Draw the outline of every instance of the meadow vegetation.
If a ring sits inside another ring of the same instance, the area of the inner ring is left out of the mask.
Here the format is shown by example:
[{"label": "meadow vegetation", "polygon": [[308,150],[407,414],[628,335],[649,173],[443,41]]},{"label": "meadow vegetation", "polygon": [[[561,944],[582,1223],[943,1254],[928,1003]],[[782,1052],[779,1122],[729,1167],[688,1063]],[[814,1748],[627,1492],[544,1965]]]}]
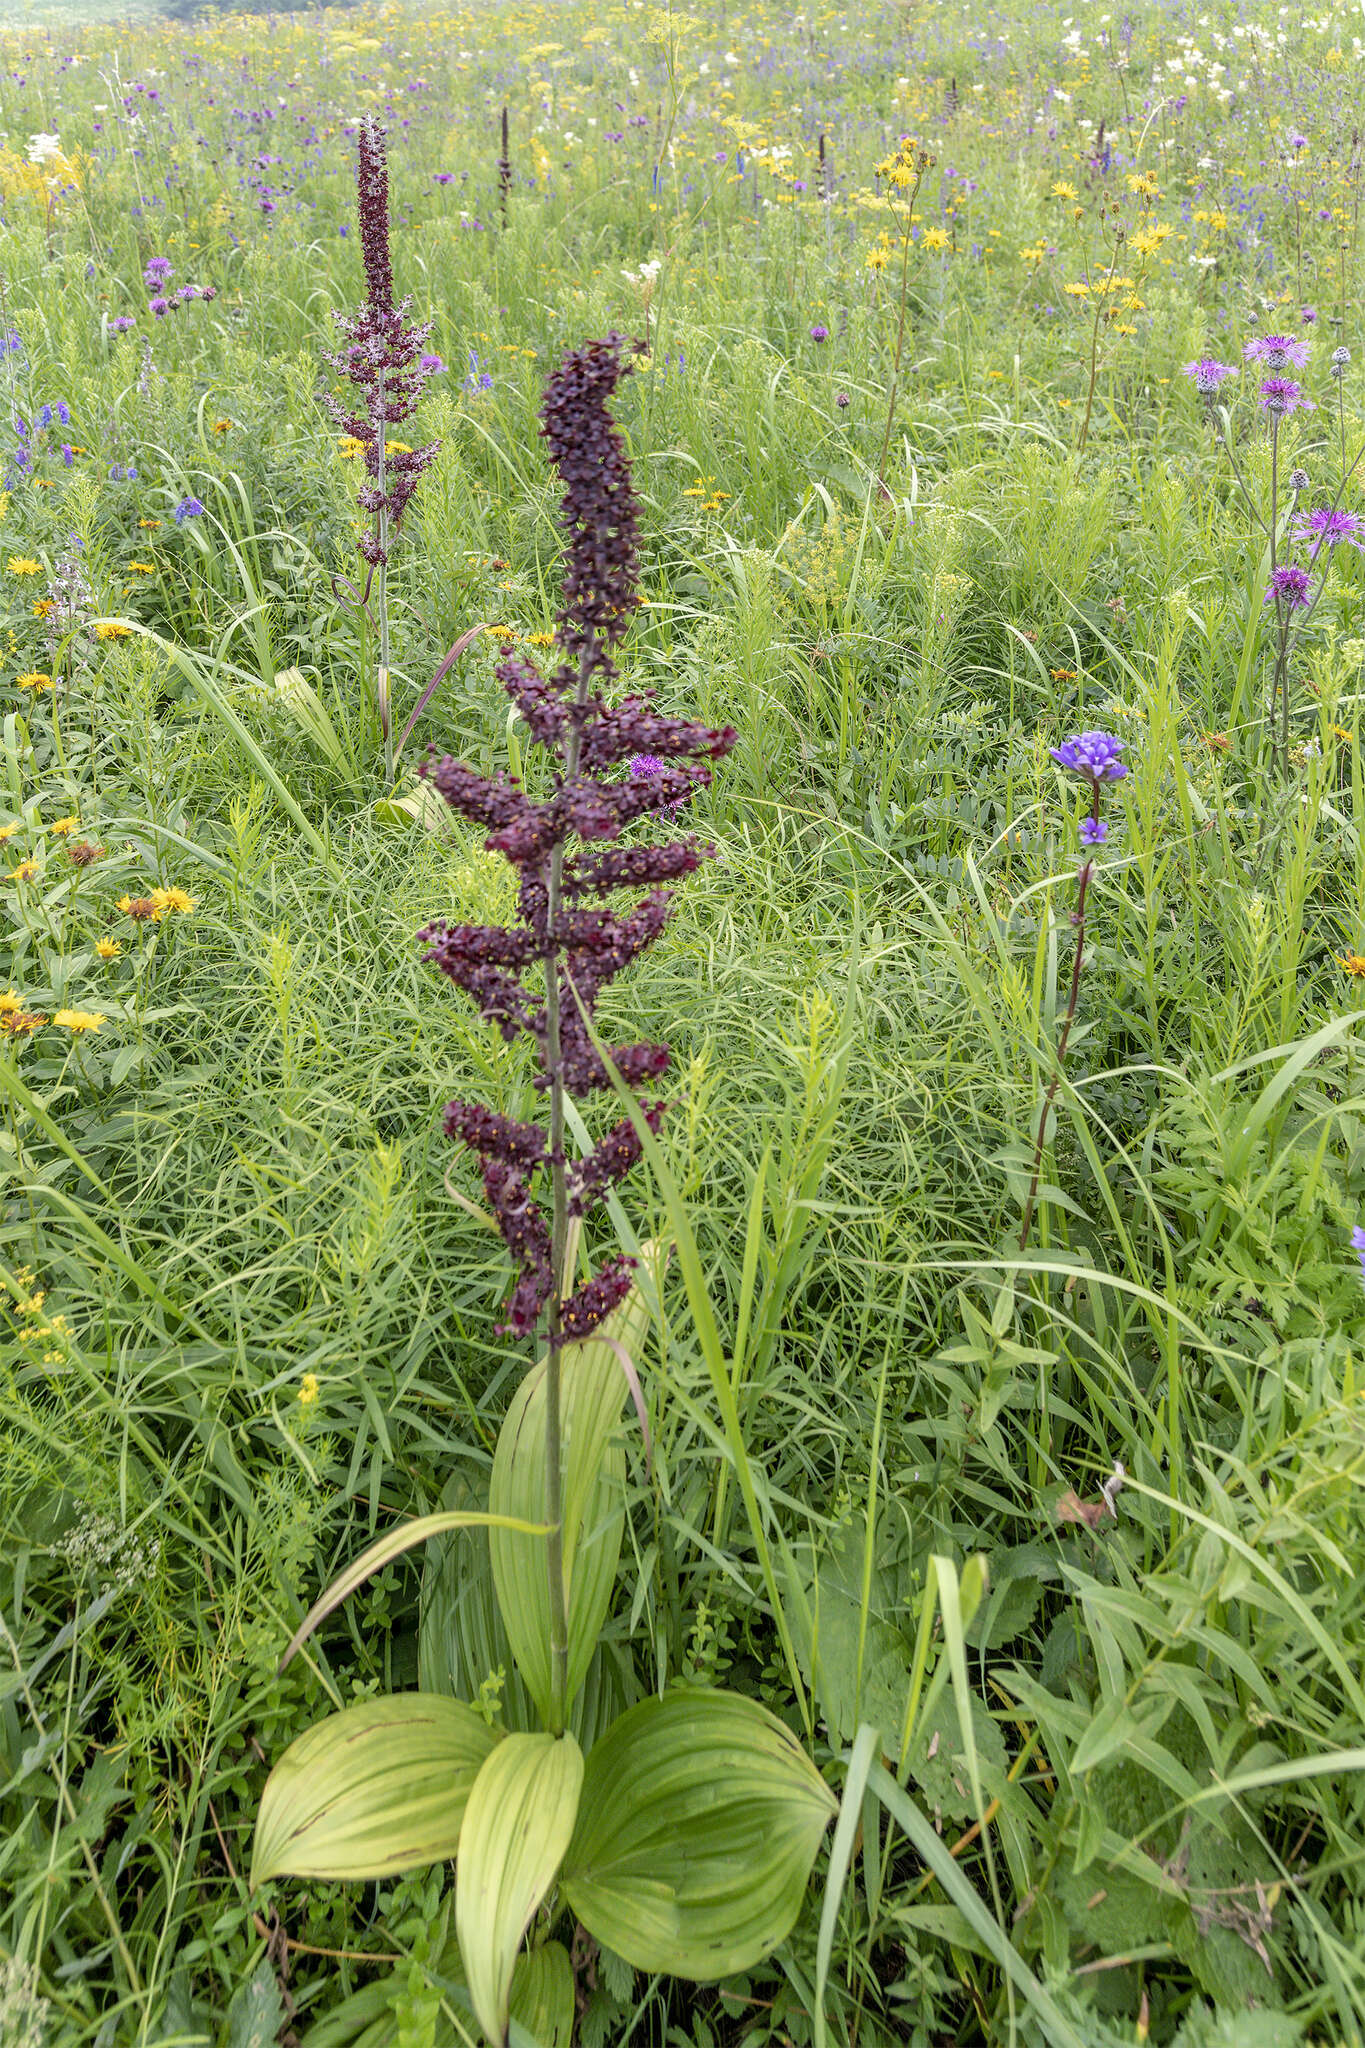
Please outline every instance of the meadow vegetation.
[{"label": "meadow vegetation", "polygon": [[[1365,958],[1365,548],[1359,12],[1220,5],[1064,16],[1046,7],[530,4],[518,3],[0,30],[0,2042],[7,2048],[451,2048],[510,1996],[514,2045],[1343,2047],[1365,2041],[1365,1079],[1355,1071]],[[540,1537],[483,1527],[500,1432],[561,1309],[511,1294],[505,1193],[442,1128],[448,1101],[541,1120],[535,1043],[493,1032],[429,961],[418,931],[545,919],[440,760],[554,791],[506,673],[559,662],[574,609],[546,392],[573,350],[625,336],[606,398],[638,506],[638,574],[600,634],[608,692],[709,729],[712,775],[632,803],[682,730],[599,769],[630,849],[677,837],[675,800],[708,847],[651,948],[600,997],[601,1040],[672,1048],[654,1124],[612,1094],[561,1105],[571,1158],[619,1117],[632,1180],[555,1242],[556,1274],[635,1277],[604,1354],[629,1365],[581,1539],[621,1545],[572,1701],[518,1632],[547,1596]],[[265,1853],[270,1771],[323,1716],[421,1692],[470,1703],[490,1753],[534,1740],[591,1755],[615,1718],[714,1688],[743,1701],[809,1774],[814,1864],[757,1960],[707,1983],[594,1932],[580,1868],[533,1888],[491,1992],[449,1849],[346,1883]],[[356,210],[357,140],[387,134],[391,273],[414,333],[410,417],[373,435],[338,353],[370,290]],[[376,1542],[388,1553],[282,1663],[318,1596]]]}]

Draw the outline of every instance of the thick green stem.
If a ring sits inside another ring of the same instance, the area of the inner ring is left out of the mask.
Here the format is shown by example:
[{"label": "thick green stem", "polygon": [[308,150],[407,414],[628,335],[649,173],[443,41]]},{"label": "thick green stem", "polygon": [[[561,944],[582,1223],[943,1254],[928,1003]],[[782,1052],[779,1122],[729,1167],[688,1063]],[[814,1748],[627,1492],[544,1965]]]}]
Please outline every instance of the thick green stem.
[{"label": "thick green stem", "polygon": [[[380,558],[377,567],[375,586],[379,625],[379,655],[376,682],[376,700],[384,748],[386,785],[393,783],[394,767],[389,671],[390,661],[390,628],[387,598],[387,557],[390,534],[387,507],[380,505],[377,528]],[[384,383],[381,371],[379,379],[380,417],[377,429],[377,485],[382,496],[386,496],[386,445],[387,427],[383,414]]]},{"label": "thick green stem", "polygon": [[[569,1231],[564,1102],[560,1026],[560,991],[554,940],[562,898],[563,846],[556,844],[549,855],[545,917],[550,938],[545,964],[546,986],[545,1062],[549,1088],[552,1203],[551,1290],[549,1303],[545,1433],[547,1552],[550,1600],[551,1666],[551,1733],[562,1734],[568,1713],[568,1608],[563,1549],[561,1384],[561,1302],[568,1289],[567,1255]],[[571,719],[564,752],[564,780],[577,774],[582,728],[581,714]],[[579,714],[586,703],[591,669],[587,650],[580,665],[574,707]]]},{"label": "thick green stem", "polygon": [[[1078,897],[1072,920],[1077,934],[1068,1002],[1056,1049],[1054,1072],[1046,1093],[1036,1136],[1031,1177],[1021,1222],[1020,1252],[1027,1251],[1040,1177],[1049,1116],[1062,1079],[1068,1042],[1077,1009],[1083,962],[1087,892],[1094,872],[1094,862],[1088,857],[1078,872]],[[1091,818],[1099,820],[1100,784],[1093,784]]]}]

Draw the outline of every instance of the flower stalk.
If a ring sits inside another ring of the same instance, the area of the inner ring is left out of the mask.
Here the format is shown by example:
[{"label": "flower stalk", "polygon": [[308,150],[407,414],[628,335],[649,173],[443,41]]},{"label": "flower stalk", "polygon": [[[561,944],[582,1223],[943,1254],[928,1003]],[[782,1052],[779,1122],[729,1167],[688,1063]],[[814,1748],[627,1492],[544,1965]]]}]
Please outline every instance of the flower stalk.
[{"label": "flower stalk", "polygon": [[[1077,1010],[1084,959],[1085,926],[1088,893],[1095,871],[1095,861],[1088,853],[1077,873],[1077,898],[1070,917],[1076,935],[1068,1000],[1055,1050],[1053,1074],[1046,1089],[1034,1145],[1031,1175],[1021,1219],[1019,1252],[1028,1250],[1049,1120],[1064,1073],[1066,1053]],[[1100,802],[1103,784],[1124,780],[1129,770],[1118,760],[1125,743],[1100,731],[1078,734],[1050,752],[1059,765],[1089,782],[1090,808],[1080,827],[1081,844],[1088,849],[1106,842],[1109,827],[1101,815]]]}]

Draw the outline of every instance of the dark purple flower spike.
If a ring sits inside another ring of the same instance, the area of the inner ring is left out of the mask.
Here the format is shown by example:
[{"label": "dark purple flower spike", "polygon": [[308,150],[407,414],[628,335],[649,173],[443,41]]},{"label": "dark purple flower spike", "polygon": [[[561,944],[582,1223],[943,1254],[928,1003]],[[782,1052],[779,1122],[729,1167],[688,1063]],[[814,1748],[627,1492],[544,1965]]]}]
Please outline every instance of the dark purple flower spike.
[{"label": "dark purple flower spike", "polygon": [[387,561],[390,536],[397,533],[422,471],[436,458],[439,441],[406,451],[387,451],[388,431],[409,418],[416,409],[431,371],[422,361],[432,324],[408,325],[409,298],[395,304],[389,240],[389,196],[385,131],[371,116],[363,118],[358,138],[357,191],[361,249],[368,296],[357,316],[334,315],[344,343],[338,351],[324,351],[324,359],[358,388],[361,402],[352,410],[330,395],[325,400],[336,425],[362,443],[366,469],[372,482],[359,491],[359,502],[374,522],[358,543],[365,561],[380,567]]},{"label": "dark purple flower spike", "polygon": [[[549,1129],[503,1117],[475,1103],[450,1102],[444,1128],[479,1156],[487,1198],[518,1269],[504,1328],[528,1336],[546,1314],[551,1351],[590,1333],[623,1297],[630,1285],[629,1261],[616,1257],[562,1300],[569,1218],[588,1215],[639,1160],[642,1144],[629,1116],[616,1121],[585,1159],[570,1161],[564,1145],[564,1094],[582,1098],[614,1086],[590,1028],[601,991],[658,938],[669,917],[670,885],[715,851],[694,839],[620,846],[625,828],[690,801],[711,779],[710,762],[729,752],[736,734],[660,713],[646,692],[609,707],[603,692],[616,676],[614,657],[637,601],[637,509],[624,445],[607,403],[630,366],[627,345],[614,333],[569,353],[546,389],[541,426],[564,485],[562,521],[569,543],[556,636],[562,660],[548,677],[519,655],[506,658],[497,674],[537,744],[552,758],[546,794],[533,799],[511,777],[482,775],[449,757],[420,768],[451,807],[486,828],[485,847],[501,853],[519,873],[519,923],[510,927],[434,924],[421,934],[429,959],[466,992],[505,1039],[529,1036],[540,1071],[534,1084],[549,1096]],[[610,1048],[611,1068],[632,1089],[661,1076],[669,1062],[667,1045],[639,1041]],[[621,776],[620,766],[646,753],[659,764],[654,772]],[[629,911],[612,910],[608,901],[620,890],[648,891]],[[551,1214],[548,1222],[532,1184],[548,1168]],[[657,1101],[643,1107],[650,1129],[658,1129],[665,1107]]]}]

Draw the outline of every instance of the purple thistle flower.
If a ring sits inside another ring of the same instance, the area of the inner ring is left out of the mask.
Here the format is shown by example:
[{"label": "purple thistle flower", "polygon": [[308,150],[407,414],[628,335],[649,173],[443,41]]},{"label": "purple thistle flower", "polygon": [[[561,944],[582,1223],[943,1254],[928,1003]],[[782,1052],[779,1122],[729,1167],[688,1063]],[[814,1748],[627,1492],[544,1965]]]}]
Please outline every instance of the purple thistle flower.
[{"label": "purple thistle flower", "polygon": [[163,296],[157,295],[150,300],[148,309],[150,313],[159,319],[164,318],[171,309],[171,303]]},{"label": "purple thistle flower", "polygon": [[1271,573],[1263,604],[1275,601],[1281,602],[1288,608],[1300,608],[1309,605],[1310,578],[1307,570],[1296,565],[1288,565],[1277,568]]},{"label": "purple thistle flower", "polygon": [[419,367],[428,375],[434,375],[443,372],[446,366],[442,358],[434,352],[426,352],[419,359]]},{"label": "purple thistle flower", "polygon": [[1226,377],[1236,374],[1236,366],[1224,363],[1213,358],[1201,358],[1184,365],[1181,373],[1193,379],[1197,391],[1202,395],[1213,395]]},{"label": "purple thistle flower", "polygon": [[1316,409],[1314,403],[1305,396],[1300,385],[1294,380],[1275,376],[1265,378],[1260,385],[1260,403],[1263,410],[1274,417],[1283,417],[1299,409]]},{"label": "purple thistle flower", "polygon": [[811,339],[817,343],[824,343],[829,338],[829,330],[825,325],[818,323],[809,328]]},{"label": "purple thistle flower", "polygon": [[1118,758],[1127,742],[1100,731],[1090,731],[1073,736],[1049,753],[1062,767],[1085,777],[1094,785],[1121,780],[1127,776],[1129,770]]},{"label": "purple thistle flower", "polygon": [[156,256],[149,259],[144,270],[144,282],[149,290],[153,290],[173,273],[173,265],[165,256]]},{"label": "purple thistle flower", "polygon": [[[420,771],[451,807],[486,829],[485,844],[517,868],[519,923],[508,927],[434,924],[421,933],[430,960],[466,993],[507,1041],[527,1034],[541,1070],[535,1085],[551,1095],[551,1134],[559,1132],[561,1090],[580,1097],[612,1089],[612,1078],[588,1029],[602,990],[657,939],[669,917],[670,883],[693,871],[714,850],[689,839],[665,845],[614,845],[627,825],[688,801],[711,780],[708,762],[729,752],[736,734],[661,714],[644,694],[609,707],[602,693],[635,604],[637,509],[625,446],[606,403],[630,366],[623,343],[614,335],[569,353],[545,392],[541,426],[564,485],[562,522],[569,544],[556,632],[562,660],[547,677],[521,656],[508,656],[497,673],[537,745],[552,757],[546,795],[534,800],[509,776],[485,776],[448,757],[424,762]],[[615,1257],[561,1303],[563,1247],[549,1228],[533,1182],[546,1169],[555,1181],[557,1218],[589,1214],[638,1161],[643,1146],[632,1118],[618,1119],[582,1160],[570,1161],[535,1123],[517,1122],[472,1102],[453,1101],[445,1108],[444,1129],[480,1158],[485,1192],[517,1271],[502,1327],[529,1336],[546,1310],[554,1348],[589,1334],[624,1297],[631,1283],[630,1261]],[[640,1041],[611,1048],[611,1066],[632,1090],[664,1073],[670,1057],[667,1045]],[[605,901],[624,888],[647,891],[628,912],[616,912]],[[658,1130],[666,1106],[658,1101],[640,1107],[650,1130]],[[631,763],[629,780],[606,779],[623,760]]]},{"label": "purple thistle flower", "polygon": [[1266,370],[1277,371],[1289,368],[1304,369],[1308,363],[1309,343],[1294,335],[1270,335],[1247,343],[1242,351],[1246,360],[1260,362]]},{"label": "purple thistle flower", "polygon": [[1312,559],[1323,545],[1332,548],[1344,542],[1365,552],[1365,518],[1342,508],[1319,507],[1308,513],[1301,524],[1292,530],[1291,538],[1298,542],[1312,542]]},{"label": "purple thistle flower", "polygon": [[109,322],[110,332],[122,334],[137,325],[133,316],[119,315]]}]

